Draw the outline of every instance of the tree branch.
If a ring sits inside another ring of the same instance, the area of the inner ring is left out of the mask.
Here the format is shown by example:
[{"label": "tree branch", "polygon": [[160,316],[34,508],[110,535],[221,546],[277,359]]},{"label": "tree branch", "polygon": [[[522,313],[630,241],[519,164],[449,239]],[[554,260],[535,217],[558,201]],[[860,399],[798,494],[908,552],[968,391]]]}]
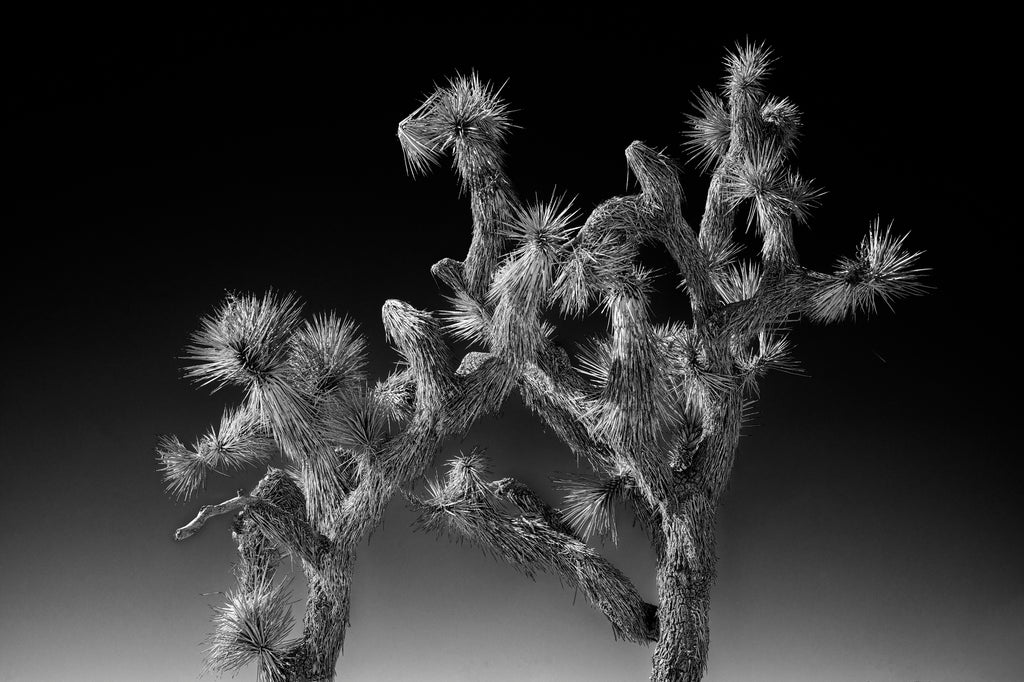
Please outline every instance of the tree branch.
[{"label": "tree branch", "polygon": [[[375,468],[367,473],[342,504],[337,525],[337,538],[343,543],[354,543],[378,524],[390,499],[398,490],[420,476],[431,463],[445,438],[451,435],[464,434],[481,414],[500,406],[512,384],[511,373],[504,362],[490,354],[470,353],[464,359],[457,372],[452,375],[444,368],[444,392],[424,392],[418,388],[413,415],[403,431],[390,439],[386,451]],[[416,382],[430,381],[414,371],[412,376]]]},{"label": "tree branch", "polygon": [[655,236],[669,252],[681,273],[689,294],[695,318],[701,320],[706,310],[712,309],[720,303],[720,298],[712,285],[708,254],[699,243],[692,229],[682,214],[683,192],[679,181],[677,169],[669,158],[639,142],[635,141],[626,148],[627,163],[641,184],[643,204],[653,213],[653,220],[648,220],[655,229]]},{"label": "tree branch", "polygon": [[554,530],[571,537],[579,539],[571,527],[562,517],[559,511],[550,506],[525,484],[511,477],[507,477],[490,483],[488,489],[497,497],[509,501],[526,514],[538,516]]},{"label": "tree branch", "polygon": [[182,541],[190,537],[200,530],[210,518],[240,510],[254,499],[246,495],[239,495],[216,505],[207,505],[202,507],[195,518],[189,523],[175,531],[174,536],[175,540]]},{"label": "tree branch", "polygon": [[[572,534],[556,530],[543,517],[543,512],[526,516],[512,516],[497,508],[483,490],[454,490],[447,488],[436,492],[431,499],[422,500],[408,493],[406,498],[422,512],[417,525],[423,529],[451,535],[469,541],[530,576],[539,571],[549,572],[584,594],[590,603],[607,617],[618,635],[635,643],[658,641],[657,607],[645,602],[629,579],[606,559]],[[519,496],[526,508],[533,508],[539,498],[526,488],[526,494]],[[503,482],[499,481],[495,486],[501,488]]]},{"label": "tree branch", "polygon": [[888,305],[895,300],[924,293],[929,288],[920,281],[928,269],[916,267],[922,252],[911,252],[904,248],[905,237],[896,237],[887,229],[883,232],[876,221],[859,246],[855,256],[840,259],[834,273],[822,273],[807,269],[776,264],[763,278],[757,291],[751,298],[728,305],[722,312],[721,320],[725,331],[740,338],[755,334],[793,315],[807,314],[816,322],[833,323],[858,313],[873,313],[879,300]]},{"label": "tree branch", "polygon": [[219,504],[204,506],[190,523],[175,531],[175,540],[184,540],[196,533],[210,518],[240,510],[245,510],[257,529],[273,542],[305,559],[315,566],[330,540],[311,526],[305,511],[305,498],[287,473],[279,469],[270,468],[249,495],[240,494]]},{"label": "tree branch", "polygon": [[567,444],[576,456],[585,458],[594,469],[601,471],[610,469],[614,466],[615,454],[609,445],[595,437],[593,424],[587,423],[584,416],[587,412],[586,400],[578,377],[572,369],[565,350],[552,346],[540,355],[541,364],[530,366],[524,369],[519,379],[518,386],[525,403],[533,411]]}]

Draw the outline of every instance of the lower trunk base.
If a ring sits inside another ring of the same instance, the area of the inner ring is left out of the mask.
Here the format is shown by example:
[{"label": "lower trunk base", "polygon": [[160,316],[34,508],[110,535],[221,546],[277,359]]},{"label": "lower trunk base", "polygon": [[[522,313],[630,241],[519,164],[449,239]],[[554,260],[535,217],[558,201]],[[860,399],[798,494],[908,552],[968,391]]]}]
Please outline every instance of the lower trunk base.
[{"label": "lower trunk base", "polygon": [[687,506],[686,513],[665,518],[662,524],[665,536],[665,554],[658,568],[657,578],[659,594],[659,642],[652,661],[652,682],[700,682],[706,669],[709,644],[709,624],[710,590],[714,569],[713,524],[707,507],[698,500]]}]

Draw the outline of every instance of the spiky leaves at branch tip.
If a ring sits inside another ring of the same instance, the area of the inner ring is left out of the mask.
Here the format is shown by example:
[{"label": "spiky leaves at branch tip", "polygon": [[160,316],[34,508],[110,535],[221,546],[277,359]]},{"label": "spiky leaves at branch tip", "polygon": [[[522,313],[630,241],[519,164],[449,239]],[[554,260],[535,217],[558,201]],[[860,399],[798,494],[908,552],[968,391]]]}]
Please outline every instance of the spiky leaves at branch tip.
[{"label": "spiky leaves at branch tip", "polygon": [[210,460],[215,467],[223,466],[234,470],[265,463],[274,455],[275,447],[273,441],[257,416],[247,404],[239,407],[225,409],[218,429],[215,433],[212,428],[204,440],[211,453]]},{"label": "spiky leaves at branch tip", "polygon": [[802,117],[799,109],[789,98],[767,97],[761,106],[760,113],[761,120],[764,124],[762,134],[767,136],[786,154],[792,153],[795,149],[800,137],[802,122]]},{"label": "spiky leaves at branch tip", "polygon": [[457,491],[461,494],[468,494],[475,491],[483,491],[485,484],[485,477],[490,471],[490,464],[481,448],[474,447],[469,454],[462,453],[449,461],[447,465],[448,469],[446,487],[453,491]]},{"label": "spiky leaves at branch tip", "polygon": [[445,297],[451,308],[440,312],[445,331],[458,341],[466,343],[473,343],[485,345],[490,345],[492,313],[486,306],[463,290],[459,290],[454,295]]},{"label": "spiky leaves at branch tip", "polygon": [[593,303],[603,290],[617,282],[628,279],[633,273],[633,264],[636,247],[622,231],[597,229],[598,221],[587,220],[592,227],[585,226],[571,243],[568,255],[561,263],[551,294],[553,299],[559,302],[563,314],[573,317],[581,317],[589,312]]},{"label": "spiky leaves at branch tip", "polygon": [[600,337],[596,336],[585,340],[580,346],[576,355],[578,366],[577,371],[589,380],[592,385],[600,392],[609,381],[611,364],[613,360],[612,341],[610,337]]},{"label": "spiky leaves at branch tip", "polygon": [[[464,468],[457,463],[449,463],[449,474],[442,479],[432,478],[425,479],[427,498],[416,502],[420,512],[415,524],[417,528],[440,535],[446,535],[457,542],[468,541],[490,551],[495,551],[483,538],[496,532],[500,522],[493,506],[483,493],[472,487],[476,480],[474,467]],[[501,556],[500,552],[495,552],[496,558]]]},{"label": "spiky leaves at branch tip", "polygon": [[755,100],[760,99],[764,94],[764,84],[771,72],[775,59],[772,49],[763,43],[753,43],[748,41],[742,44],[737,43],[732,51],[728,52],[724,61],[727,73],[723,86],[723,91],[730,99],[743,98]]},{"label": "spiky leaves at branch tip", "polygon": [[438,90],[423,99],[421,104],[407,117],[400,122],[397,129],[397,134],[403,153],[406,171],[412,177],[425,174],[438,163],[441,153],[436,126],[430,118],[434,104],[442,95],[442,91]]},{"label": "spiky leaves at branch tip", "polygon": [[296,331],[292,340],[291,363],[294,374],[306,392],[318,399],[342,397],[358,388],[365,381],[366,341],[359,333],[357,325],[348,318],[340,319],[333,313],[316,316]]},{"label": "spiky leaves at branch tip", "polygon": [[723,100],[717,95],[702,88],[697,92],[694,104],[697,113],[687,115],[686,119],[688,127],[684,132],[684,147],[689,153],[691,162],[695,163],[702,172],[707,172],[717,165],[729,150],[731,127],[729,113]]},{"label": "spiky leaves at branch tip", "polygon": [[176,435],[160,435],[158,439],[156,450],[161,473],[168,493],[181,499],[188,499],[204,486],[210,465],[198,455],[198,445],[192,449],[183,444]]},{"label": "spiky leaves at branch tip", "polygon": [[398,124],[398,137],[404,153],[407,172],[414,176],[425,173],[438,162],[443,154],[452,153],[455,167],[465,188],[485,175],[501,169],[504,141],[512,126],[509,107],[500,97],[501,88],[496,89],[482,80],[475,71],[468,76],[458,75],[449,81],[446,87],[435,89],[412,114]]},{"label": "spiky leaves at branch tip", "polygon": [[208,471],[235,470],[268,462],[277,448],[250,407],[244,404],[241,408],[226,408],[218,428],[211,428],[189,448],[174,435],[163,435],[158,438],[157,456],[168,493],[181,499],[188,499],[204,486]]},{"label": "spiky leaves at branch tip", "polygon": [[383,409],[389,424],[402,422],[411,416],[414,408],[415,396],[415,383],[410,369],[406,367],[395,370],[384,379],[378,381],[372,389],[368,399],[372,400]]},{"label": "spiky leaves at branch tip", "polygon": [[565,195],[557,195],[553,192],[549,200],[543,201],[536,199],[533,203],[513,205],[511,214],[502,227],[501,234],[515,245],[511,255],[522,256],[537,252],[542,258],[544,263],[550,267],[576,229],[572,224],[579,214],[573,205],[573,199],[567,199]]},{"label": "spiky leaves at branch tip", "polygon": [[489,305],[493,307],[490,340],[493,352],[517,362],[528,362],[532,360],[542,342],[554,330],[542,318],[554,280],[557,263],[573,229],[571,224],[577,214],[570,202],[553,194],[549,201],[514,206],[511,217],[504,225],[503,236],[511,240],[514,245],[495,274],[487,295]]},{"label": "spiky leaves at branch tip", "polygon": [[364,390],[346,403],[340,405],[332,413],[330,423],[330,434],[332,441],[349,451],[359,453],[365,456],[370,456],[378,451],[387,435],[388,417],[386,407]]},{"label": "spiky leaves at branch tip", "polygon": [[660,526],[660,512],[650,505],[632,473],[628,470],[620,470],[604,479],[582,476],[554,480],[555,485],[566,493],[560,515],[570,526],[574,532],[584,539],[595,536],[612,539],[613,544],[617,544],[618,538],[616,515],[617,506],[624,503],[632,512],[634,519],[647,533],[657,553],[662,546],[663,538]]},{"label": "spiky leaves at branch tip", "polygon": [[315,416],[311,397],[305,392],[292,367],[293,338],[300,324],[301,304],[292,293],[282,296],[270,289],[262,298],[251,295],[229,294],[225,302],[211,315],[204,318],[198,331],[194,333],[185,358],[194,363],[185,370],[185,374],[202,385],[214,384],[216,389],[226,385],[236,385],[245,388],[248,403],[261,422],[270,426],[272,434],[287,457],[297,459],[305,453],[323,446],[315,425]]},{"label": "spiky leaves at branch tip", "polygon": [[883,229],[877,217],[858,247],[854,257],[843,257],[837,262],[835,272],[824,276],[810,302],[810,313],[813,319],[827,323],[839,321],[849,315],[854,318],[861,313],[869,315],[876,312],[878,300],[891,308],[893,302],[907,297],[926,293],[929,287],[921,281],[929,269],[916,267],[924,251],[911,252],[904,247],[908,235],[893,235],[891,224]]},{"label": "spiky leaves at branch tip", "polygon": [[764,235],[775,226],[792,217],[804,225],[808,222],[811,211],[819,205],[823,191],[815,187],[812,180],[803,178],[798,172],[788,169],[783,148],[772,141],[761,141],[744,152],[723,178],[723,195],[733,208],[747,200],[751,201],[748,216],[748,225],[756,225],[759,233]]},{"label": "spiky leaves at branch tip", "polygon": [[346,402],[340,403],[332,409],[328,419],[328,433],[330,440],[338,446],[337,450],[341,456],[342,466],[348,469],[355,480],[362,480],[368,473],[371,468],[376,466],[390,436],[389,429],[391,418],[389,405],[380,399],[376,391],[364,388]]},{"label": "spiky leaves at branch tip", "polygon": [[702,410],[704,406],[720,398],[734,387],[734,378],[717,371],[707,357],[707,352],[699,332],[679,322],[670,322],[656,327],[656,334],[665,354],[675,386],[685,404],[693,404]]},{"label": "spiky leaves at branch tip", "polygon": [[449,460],[446,464],[447,471],[443,478],[424,479],[429,497],[427,501],[428,506],[432,505],[442,507],[445,513],[453,513],[453,505],[466,501],[480,498],[487,493],[485,476],[490,473],[490,464],[481,448],[475,447],[467,454],[462,452],[457,456]]},{"label": "spiky leaves at branch tip", "polygon": [[290,293],[283,296],[271,289],[261,298],[247,294],[229,293],[220,307],[201,321],[199,329],[194,334],[183,358],[194,363],[185,370],[185,375],[201,385],[213,384],[215,390],[227,385],[247,387],[285,371],[290,350],[289,342],[300,321],[302,305],[297,297]]}]

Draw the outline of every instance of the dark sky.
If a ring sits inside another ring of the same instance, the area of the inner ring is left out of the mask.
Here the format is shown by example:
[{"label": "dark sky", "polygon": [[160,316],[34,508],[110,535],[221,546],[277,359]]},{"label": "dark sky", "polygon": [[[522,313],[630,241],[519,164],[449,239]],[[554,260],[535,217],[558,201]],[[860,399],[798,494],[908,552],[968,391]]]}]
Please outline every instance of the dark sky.
[{"label": "dark sky", "polygon": [[[196,500],[179,504],[164,495],[152,454],[157,433],[174,432],[189,440],[218,418],[224,401],[182,380],[180,354],[199,318],[228,290],[294,289],[312,312],[335,309],[356,319],[371,342],[373,372],[381,377],[397,358],[384,344],[379,306],[393,296],[425,309],[444,307],[428,267],[443,256],[462,258],[469,241],[469,210],[447,168],[415,182],[405,176],[394,127],[438,81],[473,68],[504,87],[520,128],[509,144],[509,170],[522,196],[567,191],[584,211],[627,189],[623,149],[636,138],[682,157],[680,130],[697,86],[716,87],[725,49],[746,36],[771,43],[780,59],[770,89],[794,99],[806,114],[799,168],[829,191],[810,228],[797,235],[804,264],[822,269],[853,249],[871,219],[893,220],[927,256],[934,292],[869,319],[827,328],[799,324],[794,332],[807,377],[770,377],[742,447],[718,523],[719,578],[713,594],[710,681],[1024,680],[1024,552],[1021,547],[1021,466],[1010,445],[1018,417],[1009,397],[1016,381],[1011,276],[1019,258],[1002,198],[1016,201],[1001,162],[1016,114],[1001,94],[1008,65],[996,35],[961,16],[896,29],[880,16],[817,18],[820,27],[780,30],[734,16],[713,21],[575,17],[558,24],[516,12],[473,25],[404,15],[390,16],[37,14],[5,21],[3,71],[5,176],[0,531],[0,680],[183,680],[199,675],[213,592],[230,588],[233,550],[224,518],[181,545],[169,536],[199,508],[253,484],[260,472],[214,481]],[[550,576],[531,582],[469,548],[411,532],[411,514],[396,502],[358,559],[350,630],[339,672],[352,680],[646,680],[652,650],[615,641],[605,620]],[[487,447],[497,476],[516,475],[550,492],[547,476],[575,466],[568,452],[513,398],[500,418],[487,418],[445,455],[476,444]],[[636,531],[605,551],[654,600],[653,557]],[[688,216],[698,220],[706,181],[687,165]],[[666,296],[658,314],[681,316],[683,303]]]}]

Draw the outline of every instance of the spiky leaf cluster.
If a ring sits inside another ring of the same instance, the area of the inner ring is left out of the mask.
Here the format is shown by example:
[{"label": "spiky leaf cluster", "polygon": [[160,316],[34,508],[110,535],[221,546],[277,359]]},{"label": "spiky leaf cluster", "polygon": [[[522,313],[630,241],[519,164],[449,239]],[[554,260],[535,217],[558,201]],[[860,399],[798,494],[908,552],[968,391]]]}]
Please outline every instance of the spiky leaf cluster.
[{"label": "spiky leaf cluster", "polygon": [[655,332],[664,348],[670,369],[669,373],[686,404],[702,405],[716,401],[727,395],[734,384],[732,378],[714,363],[708,354],[707,341],[699,330],[678,322],[672,322],[656,327]]},{"label": "spiky leaf cluster", "polygon": [[317,398],[342,397],[359,386],[365,378],[366,342],[359,334],[356,324],[347,319],[340,319],[332,314],[319,315],[304,324],[293,336],[290,358],[294,375],[301,384],[304,391]]},{"label": "spiky leaf cluster", "polygon": [[860,244],[854,257],[843,257],[836,263],[834,274],[822,276],[823,283],[811,300],[810,311],[813,317],[824,322],[836,322],[850,315],[875,313],[878,300],[891,307],[892,302],[906,297],[925,293],[928,287],[921,282],[921,277],[928,270],[916,266],[923,252],[911,252],[904,247],[907,235],[898,236],[893,234],[890,225],[883,230],[877,218]]},{"label": "spiky leaf cluster", "polygon": [[292,294],[281,296],[271,290],[261,298],[250,295],[230,294],[225,302],[211,315],[204,318],[198,331],[194,333],[186,357],[192,364],[185,373],[202,385],[213,384],[218,388],[232,383],[246,389],[247,409],[252,409],[261,422],[269,426],[272,434],[286,456],[295,459],[322,447],[322,437],[318,430],[313,396],[308,393],[293,371],[294,337],[301,321],[301,304]]},{"label": "spiky leaf cluster", "polygon": [[595,536],[609,536],[616,545],[619,539],[616,524],[616,505],[622,501],[626,488],[634,486],[635,482],[629,476],[621,475],[602,479],[577,478],[557,481],[565,491],[563,513],[566,520],[580,537],[587,538]]},{"label": "spiky leaf cluster", "polygon": [[794,151],[801,135],[802,116],[798,107],[789,99],[770,96],[764,99],[761,105],[760,118],[763,123],[762,134],[784,154],[789,154]]},{"label": "spiky leaf cluster", "polygon": [[[487,295],[488,304],[494,308],[487,335],[462,333],[464,337],[486,338],[495,352],[516,361],[531,361],[552,329],[541,317],[548,300],[559,258],[567,241],[576,211],[562,199],[554,197],[549,201],[514,207],[511,220],[507,223],[504,235],[513,245],[495,274]],[[472,329],[475,311],[468,306],[462,306],[464,313],[453,318],[457,331]]]},{"label": "spiky leaf cluster", "polygon": [[398,125],[398,135],[405,157],[407,171],[412,175],[422,174],[438,163],[442,154],[451,153],[458,173],[464,187],[469,187],[502,165],[504,140],[512,126],[507,105],[500,99],[500,92],[481,80],[477,73],[452,79],[446,87],[437,89],[409,116]]},{"label": "spiky leaf cluster", "polygon": [[192,344],[187,350],[186,359],[192,362],[185,373],[201,385],[213,384],[216,389],[230,384],[249,387],[279,376],[286,371],[289,352],[289,342],[301,319],[301,305],[292,293],[282,296],[271,290],[261,298],[250,295],[229,294],[223,304],[212,314],[203,319],[199,330],[192,335]]},{"label": "spiky leaf cluster", "polygon": [[253,661],[258,663],[262,679],[268,682],[283,679],[285,668],[284,657],[288,647],[287,639],[293,624],[287,583],[258,582],[251,590],[236,589],[227,592],[225,604],[215,607],[214,630],[209,637],[207,668],[217,672],[236,672]]},{"label": "spiky leaf cluster", "polygon": [[445,331],[458,341],[486,345],[491,344],[492,309],[460,288],[454,295],[446,298],[450,306],[443,314]]},{"label": "spiky leaf cluster", "polygon": [[687,115],[688,128],[683,132],[687,140],[684,146],[690,153],[691,158],[701,170],[706,171],[714,167],[728,152],[731,140],[731,125],[728,109],[721,97],[704,89],[698,89],[694,105],[698,113]]},{"label": "spiky leaf cluster", "polygon": [[773,334],[763,330],[757,337],[756,349],[746,348],[738,352],[736,363],[741,379],[741,388],[746,392],[757,392],[758,388],[757,380],[772,371],[788,374],[799,374],[801,370],[798,362],[794,359],[792,342],[784,334]]},{"label": "spiky leaf cluster", "polygon": [[157,454],[161,472],[169,492],[175,496],[187,499],[203,487],[208,472],[234,470],[267,462],[273,455],[276,449],[273,442],[252,410],[243,407],[235,409],[229,408],[225,410],[218,429],[212,428],[190,448],[184,445],[177,436],[165,435],[158,438]]},{"label": "spiky leaf cluster", "polygon": [[766,142],[746,150],[740,155],[724,179],[725,198],[735,207],[749,199],[748,224],[756,226],[763,236],[775,226],[786,221],[791,217],[802,223],[807,223],[812,209],[817,206],[821,193],[810,181],[788,167],[783,149],[772,142]]},{"label": "spiky leaf cluster", "polygon": [[721,269],[715,283],[718,292],[725,303],[735,303],[752,299],[760,289],[763,273],[759,264],[753,261],[745,261],[740,263]]},{"label": "spiky leaf cluster", "polygon": [[740,99],[759,100],[764,97],[766,81],[772,70],[775,59],[772,50],[762,44],[748,42],[742,45],[737,44],[734,50],[727,53],[724,62],[726,74],[723,84],[723,92],[732,100]]}]

